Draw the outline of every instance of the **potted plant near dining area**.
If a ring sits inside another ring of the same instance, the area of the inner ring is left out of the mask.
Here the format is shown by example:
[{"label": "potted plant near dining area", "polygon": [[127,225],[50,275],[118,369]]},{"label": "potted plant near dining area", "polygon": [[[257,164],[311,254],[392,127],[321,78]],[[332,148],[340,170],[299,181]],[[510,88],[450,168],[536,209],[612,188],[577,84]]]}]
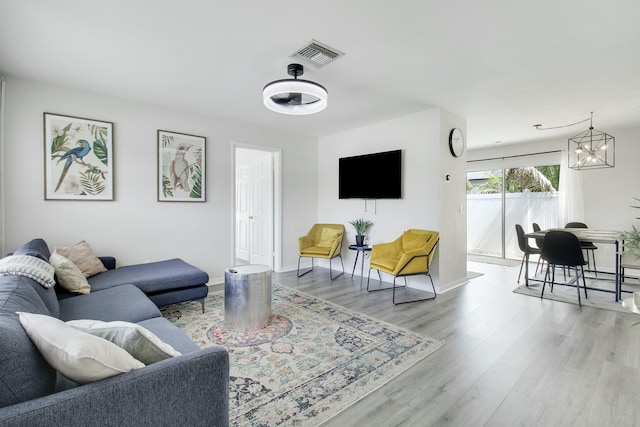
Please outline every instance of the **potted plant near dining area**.
[{"label": "potted plant near dining area", "polygon": [[[620,236],[623,240],[623,251],[620,253],[622,257],[622,262],[623,272],[625,268],[640,269],[640,230],[637,229],[635,225],[632,225],[632,230],[623,231]],[[640,292],[633,292],[633,297],[623,300],[622,306],[636,313],[640,313],[640,304],[637,303],[640,298]],[[640,325],[640,322],[636,322],[631,325],[632,326]],[[640,209],[640,206],[630,206],[633,208]],[[634,200],[640,201],[639,198],[634,197]],[[640,217],[636,217],[636,219],[640,219]]]},{"label": "potted plant near dining area", "polygon": [[355,220],[349,221],[349,222],[354,228],[356,232],[356,246],[360,247],[364,246],[364,242],[366,231],[373,225],[373,221],[365,220],[364,218],[360,218]]},{"label": "potted plant near dining area", "polygon": [[[624,248],[635,256],[635,260],[634,264],[637,264],[640,259],[640,231],[633,225],[631,231],[624,231],[621,236],[624,240]],[[640,206],[630,206],[633,208],[640,209]],[[635,200],[640,201],[639,198],[634,197]],[[636,217],[636,219],[640,219],[640,217]]]}]

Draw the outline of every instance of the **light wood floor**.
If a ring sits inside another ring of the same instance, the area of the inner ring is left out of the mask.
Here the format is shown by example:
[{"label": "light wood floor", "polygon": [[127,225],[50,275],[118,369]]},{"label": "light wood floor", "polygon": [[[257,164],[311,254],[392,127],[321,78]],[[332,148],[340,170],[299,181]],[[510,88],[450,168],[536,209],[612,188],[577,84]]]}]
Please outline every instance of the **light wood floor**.
[{"label": "light wood floor", "polygon": [[331,283],[328,277],[329,271],[318,267],[311,273],[298,279],[295,272],[274,273],[273,281],[308,293],[419,333],[445,341],[445,346],[326,423],[328,427],[372,426],[640,426],[640,325],[631,327],[640,317],[634,314],[595,309],[513,294],[519,268],[469,262],[468,269],[485,274],[473,279],[467,284],[438,296],[437,300],[394,306],[389,291],[366,293],[366,282],[361,290],[359,276],[350,277],[350,271]]}]

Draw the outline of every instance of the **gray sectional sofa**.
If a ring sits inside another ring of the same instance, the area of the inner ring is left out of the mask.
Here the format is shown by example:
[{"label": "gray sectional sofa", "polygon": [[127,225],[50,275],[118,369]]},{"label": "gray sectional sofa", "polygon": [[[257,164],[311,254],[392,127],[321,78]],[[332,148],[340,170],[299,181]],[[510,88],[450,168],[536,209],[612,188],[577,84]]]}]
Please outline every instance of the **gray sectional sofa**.
[{"label": "gray sectional sofa", "polygon": [[[58,286],[46,288],[25,275],[0,275],[0,426],[158,426],[169,425],[228,426],[229,359],[226,349],[218,346],[200,350],[182,331],[162,317],[156,304],[144,292],[145,288],[152,293],[159,290],[143,280],[139,286],[134,283],[109,282],[104,278],[113,275],[125,281],[123,274],[109,273],[110,269],[102,279],[95,278],[95,286],[89,294],[73,296],[55,291]],[[146,328],[182,354],[134,370],[94,382],[80,385],[65,377],[48,364],[25,331],[16,312],[25,312],[52,316],[62,320],[86,319],[134,322]],[[50,254],[47,244],[41,239],[35,239],[16,250],[14,254],[29,255],[48,261]]]}]

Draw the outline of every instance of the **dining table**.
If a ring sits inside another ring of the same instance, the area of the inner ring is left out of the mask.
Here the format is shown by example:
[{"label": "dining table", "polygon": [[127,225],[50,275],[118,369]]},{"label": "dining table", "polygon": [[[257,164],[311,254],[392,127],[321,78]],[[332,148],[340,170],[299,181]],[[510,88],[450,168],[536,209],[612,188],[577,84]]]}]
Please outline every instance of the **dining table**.
[{"label": "dining table", "polygon": [[[525,234],[525,238],[534,239],[543,239],[546,234],[550,231],[564,231],[574,233],[580,242],[589,242],[615,245],[615,250],[613,255],[615,258],[615,270],[614,274],[615,288],[614,293],[616,302],[620,301],[622,292],[621,287],[621,254],[620,249],[622,245],[623,241],[622,233],[618,231],[581,228],[552,228],[550,229],[536,231]],[[525,285],[528,286],[529,276],[528,261],[525,265]],[[594,290],[603,291],[607,291],[599,288],[593,288]]]}]

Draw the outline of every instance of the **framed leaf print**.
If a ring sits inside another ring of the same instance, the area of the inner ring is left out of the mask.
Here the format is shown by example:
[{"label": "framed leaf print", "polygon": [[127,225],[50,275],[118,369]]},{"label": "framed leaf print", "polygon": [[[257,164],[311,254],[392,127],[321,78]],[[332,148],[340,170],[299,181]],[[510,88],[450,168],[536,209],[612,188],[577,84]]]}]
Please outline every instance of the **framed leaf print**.
[{"label": "framed leaf print", "polygon": [[44,113],[45,189],[45,200],[114,200],[113,181],[113,123],[76,117],[48,113]]},{"label": "framed leaf print", "polygon": [[172,201],[205,202],[205,152],[206,138],[187,134],[158,130],[158,201]]}]

